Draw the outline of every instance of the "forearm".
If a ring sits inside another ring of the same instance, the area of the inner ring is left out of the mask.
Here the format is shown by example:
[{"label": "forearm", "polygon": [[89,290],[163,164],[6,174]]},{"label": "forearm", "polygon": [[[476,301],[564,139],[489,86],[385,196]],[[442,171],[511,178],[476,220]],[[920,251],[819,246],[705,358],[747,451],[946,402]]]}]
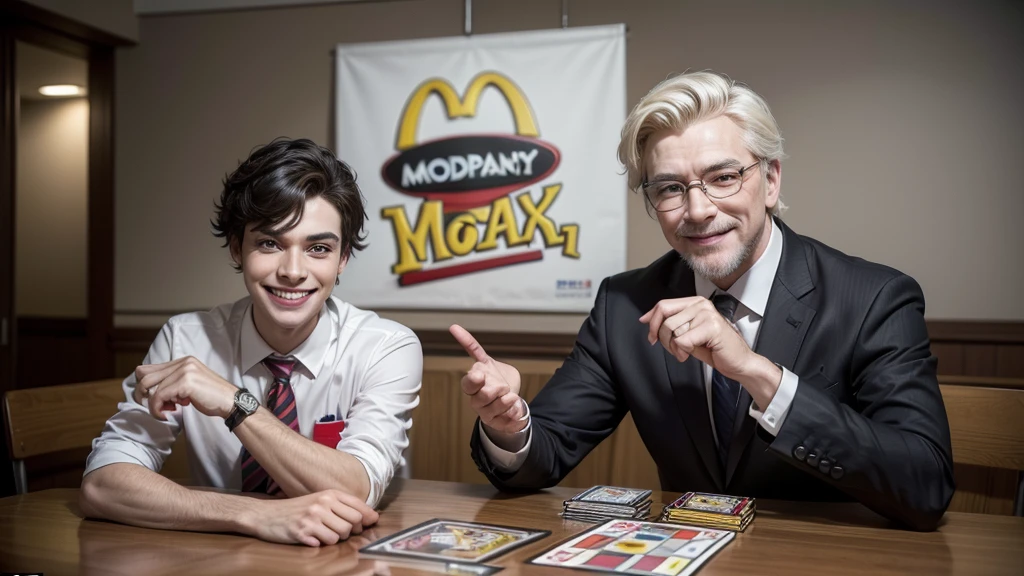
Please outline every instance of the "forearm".
[{"label": "forearm", "polygon": [[91,472],[83,479],[80,504],[85,516],[106,519],[137,526],[151,528],[216,532],[237,532],[251,534],[247,520],[251,505],[251,499],[243,496],[186,488],[144,467],[134,464],[121,463],[105,466]]},{"label": "forearm", "polygon": [[[471,450],[474,460],[496,488],[509,491],[532,490],[551,487],[562,481],[592,449],[611,433],[624,415],[624,410],[614,412],[606,426],[596,430],[588,429],[572,423],[570,411],[576,410],[588,419],[588,424],[598,423],[597,411],[579,410],[580,404],[576,402],[561,403],[561,408],[549,404],[545,398],[539,396],[539,401],[531,411],[529,448],[514,471],[503,471],[488,455],[483,440],[483,432],[476,425],[471,440]],[[563,410],[554,414],[550,413],[554,408]]]},{"label": "forearm", "polygon": [[365,501],[370,493],[370,481],[364,466],[357,458],[345,452],[319,444],[296,433],[282,423],[267,410],[261,407],[233,430],[242,443],[289,497],[296,497],[328,489],[342,490]]}]

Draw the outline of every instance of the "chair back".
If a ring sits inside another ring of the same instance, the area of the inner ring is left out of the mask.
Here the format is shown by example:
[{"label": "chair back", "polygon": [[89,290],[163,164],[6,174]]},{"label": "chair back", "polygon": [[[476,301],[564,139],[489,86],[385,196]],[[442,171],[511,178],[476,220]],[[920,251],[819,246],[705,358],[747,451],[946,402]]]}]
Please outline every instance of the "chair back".
[{"label": "chair back", "polygon": [[[1024,380],[1019,379],[954,376],[940,376],[940,386],[949,422],[954,463],[958,465],[957,472],[958,495],[953,498],[971,498],[973,511],[987,511],[997,504],[983,502],[980,497],[1000,499],[1018,515],[1024,515],[1024,478],[1021,473],[1024,469]],[[984,472],[967,467],[983,467],[989,469],[986,480],[971,478]],[[994,489],[1005,494],[967,494],[976,489],[990,492]]]},{"label": "chair back", "polygon": [[[106,420],[116,413],[118,403],[125,400],[121,377],[89,382],[8,391],[4,397],[4,413],[7,426],[7,438],[14,469],[16,489],[19,494],[27,493],[27,476],[24,459],[70,450],[88,449],[102,430]],[[161,472],[165,476],[177,480],[188,478],[188,470],[184,434],[181,434]]]}]

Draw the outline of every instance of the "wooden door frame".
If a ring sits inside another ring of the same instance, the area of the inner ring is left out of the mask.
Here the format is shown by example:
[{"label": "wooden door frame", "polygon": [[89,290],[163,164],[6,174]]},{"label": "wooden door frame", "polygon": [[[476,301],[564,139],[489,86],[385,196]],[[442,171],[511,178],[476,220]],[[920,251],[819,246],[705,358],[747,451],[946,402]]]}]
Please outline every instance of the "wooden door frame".
[{"label": "wooden door frame", "polygon": [[[86,59],[88,63],[88,100],[89,104],[87,210],[87,314],[90,378],[99,379],[113,375],[114,357],[111,344],[113,332],[114,286],[114,52],[117,47],[133,45],[132,42],[19,0],[0,0],[0,165],[0,275],[0,318],[7,318],[6,334],[8,346],[0,346],[0,397],[8,390],[19,388],[15,381],[17,334],[14,304],[15,203],[16,189],[17,127],[19,107],[15,49],[18,41]],[[6,464],[0,472],[0,495],[10,494],[10,476]],[[8,459],[6,441],[0,449],[0,464]]]},{"label": "wooden door frame", "polygon": [[0,394],[13,387],[16,332],[14,321],[14,225],[15,163],[16,127],[18,115],[18,101],[16,89],[15,54],[15,37],[7,30],[9,26],[5,20],[0,26],[0,182]]},{"label": "wooden door frame", "polygon": [[[1,289],[0,306],[9,301],[9,339],[16,347],[13,303],[14,281],[13,275],[15,171],[16,167],[17,95],[14,47],[16,40],[86,59],[88,64],[89,127],[88,131],[87,270],[87,295],[88,335],[91,363],[88,371],[92,380],[112,376],[115,360],[111,346],[113,328],[114,280],[114,51],[117,47],[132,45],[129,41],[18,0],[3,0],[0,9],[4,22],[1,54],[4,59],[4,104],[2,128],[3,154],[0,163],[7,175],[0,184],[0,198],[11,200],[0,202],[0,224],[11,222],[3,239],[12,252],[10,263],[0,256],[0,266],[7,265],[11,272]],[[10,364],[0,366],[9,379],[14,377],[14,349],[9,345]],[[17,383],[12,382],[9,387],[18,388]]]}]

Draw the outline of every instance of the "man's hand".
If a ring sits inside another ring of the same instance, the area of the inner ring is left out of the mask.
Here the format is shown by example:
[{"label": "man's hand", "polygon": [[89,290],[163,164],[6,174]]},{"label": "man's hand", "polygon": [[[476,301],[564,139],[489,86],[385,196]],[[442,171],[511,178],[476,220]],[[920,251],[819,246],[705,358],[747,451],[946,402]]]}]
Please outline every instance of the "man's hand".
[{"label": "man's hand", "polygon": [[164,420],[163,411],[172,411],[179,405],[186,406],[191,404],[204,415],[225,418],[229,416],[234,406],[234,396],[238,388],[215,373],[194,357],[189,356],[161,364],[145,365],[137,367],[135,373],[137,384],[133,393],[134,400],[141,404],[143,399],[149,399],[149,410],[156,419]]},{"label": "man's hand", "polygon": [[759,357],[750,348],[734,327],[722,316],[708,299],[701,297],[662,300],[640,318],[640,322],[649,324],[648,340],[652,345],[659,342],[680,362],[687,360],[691,355],[716,369],[726,377],[740,381],[757,366]]},{"label": "man's hand", "polygon": [[309,546],[332,545],[355,534],[361,534],[364,529],[378,522],[379,514],[356,497],[339,490],[326,490],[295,498],[273,499],[253,499],[252,512],[243,522],[249,533],[265,541],[281,543],[300,543]]},{"label": "man's hand", "polygon": [[512,366],[492,359],[469,332],[460,326],[452,324],[450,332],[475,362],[468,373],[461,380],[462,391],[469,397],[471,406],[478,415],[484,425],[502,433],[514,433],[523,430],[527,423],[523,418],[525,410],[519,394],[521,379],[519,372]]}]

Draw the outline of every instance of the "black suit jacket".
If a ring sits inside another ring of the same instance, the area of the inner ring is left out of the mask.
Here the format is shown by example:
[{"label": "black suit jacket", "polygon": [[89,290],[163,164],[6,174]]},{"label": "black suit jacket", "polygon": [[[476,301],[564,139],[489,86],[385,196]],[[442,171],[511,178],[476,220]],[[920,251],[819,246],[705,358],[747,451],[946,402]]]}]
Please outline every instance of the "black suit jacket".
[{"label": "black suit jacket", "polygon": [[923,294],[917,282],[896,270],[849,256],[797,234],[776,219],[783,234],[783,251],[754,350],[798,375],[799,384],[786,420],[774,438],[746,413],[752,399],[743,389],[726,468],[721,466],[716,455],[701,364],[695,357],[680,363],[660,345],[647,344],[647,327],[637,320],[660,300],[695,295],[694,274],[674,250],[644,269],[614,275],[601,283],[592,312],[582,327],[572,353],[531,403],[533,441],[525,464],[514,474],[499,473],[485,457],[476,425],[471,443],[473,459],[496,487],[507,490],[544,488],[556,484],[602,440],[611,434],[627,412],[631,412],[642,439],[658,467],[663,491],[698,491],[790,500],[857,500],[886,517],[918,530],[934,529],[948,505],[954,490],[949,430],[925,323]]}]

